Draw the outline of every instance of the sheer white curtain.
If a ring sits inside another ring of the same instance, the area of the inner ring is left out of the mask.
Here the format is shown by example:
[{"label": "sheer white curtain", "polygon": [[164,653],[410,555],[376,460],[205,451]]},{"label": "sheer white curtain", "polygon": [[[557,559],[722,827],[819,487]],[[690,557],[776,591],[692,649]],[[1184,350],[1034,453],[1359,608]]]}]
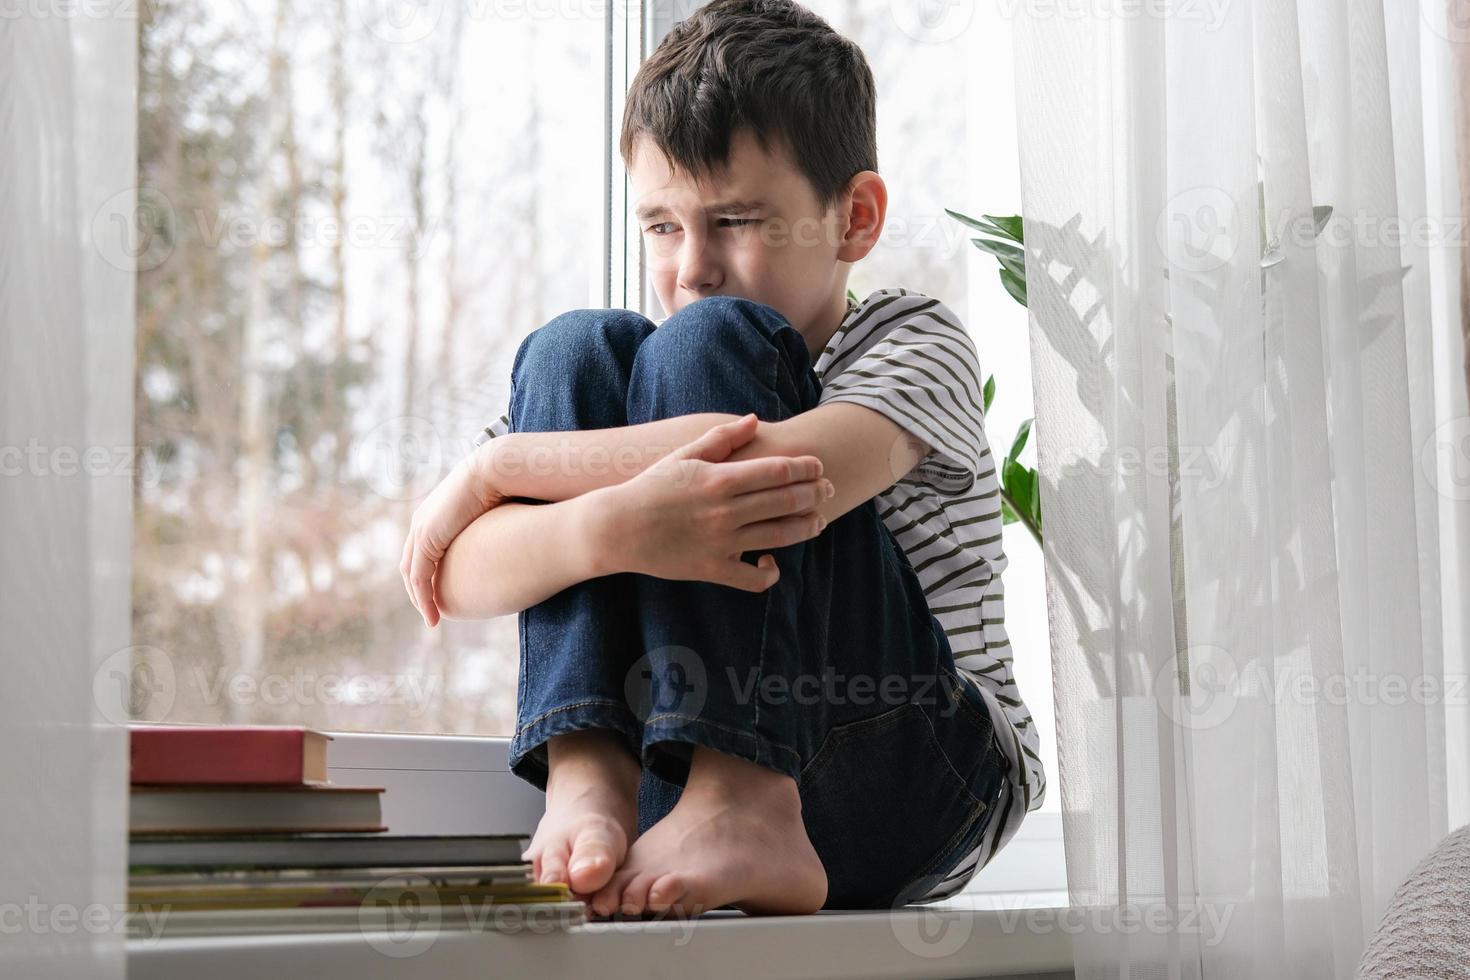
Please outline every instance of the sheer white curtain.
[{"label": "sheer white curtain", "polygon": [[1426,254],[1452,229],[1427,213],[1420,52],[1422,25],[1416,5],[1389,0],[1237,0],[1196,4],[1017,4],[1016,50],[1027,268],[1064,828],[1071,903],[1088,927],[1074,936],[1078,977],[1349,977],[1396,884],[1448,830],[1445,669],[1440,594],[1440,489],[1422,462],[1436,434],[1430,298],[1435,283]]},{"label": "sheer white curtain", "polygon": [[128,248],[136,166],[135,19],[108,5],[42,4],[17,7],[0,21],[0,501],[0,915],[0,977],[119,979],[125,975],[122,910],[125,897],[127,760],[124,721],[129,668],[130,602],[129,590],[134,288]]}]

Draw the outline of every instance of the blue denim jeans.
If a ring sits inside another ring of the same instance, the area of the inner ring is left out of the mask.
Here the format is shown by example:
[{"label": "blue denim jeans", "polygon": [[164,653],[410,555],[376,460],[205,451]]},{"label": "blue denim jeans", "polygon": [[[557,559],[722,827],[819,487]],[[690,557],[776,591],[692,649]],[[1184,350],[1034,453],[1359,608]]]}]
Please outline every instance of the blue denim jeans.
[{"label": "blue denim jeans", "polygon": [[[805,827],[829,877],[827,908],[890,908],[922,896],[974,847],[992,813],[1007,767],[980,694],[958,677],[947,638],[928,608],[918,578],[870,498],[805,542],[770,550],[780,567],[779,581],[759,594],[699,581],[672,581],[634,573],[612,574],[578,583],[519,613],[520,661],[517,729],[510,747],[511,771],[544,790],[549,737],[578,730],[607,729],[620,735],[644,767],[639,796],[640,834],[672,809],[687,778],[693,747],[700,744],[790,775],[799,787]],[[631,425],[695,413],[756,413],[763,422],[786,419],[816,407],[820,390],[803,337],[773,308],[744,298],[714,297],[690,304],[659,325],[632,311],[589,309],[564,313],[529,334],[514,358],[509,418],[511,432],[552,432]],[[741,555],[753,565],[762,551]]]}]

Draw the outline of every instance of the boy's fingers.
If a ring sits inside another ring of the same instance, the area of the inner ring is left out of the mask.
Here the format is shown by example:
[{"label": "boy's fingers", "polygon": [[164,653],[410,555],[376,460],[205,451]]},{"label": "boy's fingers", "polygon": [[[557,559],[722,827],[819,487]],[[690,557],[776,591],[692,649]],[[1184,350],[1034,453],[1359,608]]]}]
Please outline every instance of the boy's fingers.
[{"label": "boy's fingers", "polygon": [[416,611],[419,610],[417,597],[414,591],[412,576],[412,556],[414,547],[411,539],[409,543],[410,550],[408,555],[405,560],[405,566],[402,572],[403,583],[411,603]]},{"label": "boy's fingers", "polygon": [[[738,525],[745,526],[814,510],[829,498],[830,481],[819,478],[815,480],[801,482],[743,494],[734,499],[733,506],[734,518]],[[748,546],[743,550],[752,550],[754,546]]]},{"label": "boy's fingers", "polygon": [[725,460],[736,448],[748,442],[757,428],[749,423],[750,415],[738,420],[713,426],[683,448],[682,454],[684,458],[700,459],[709,462],[719,462]]},{"label": "boy's fingers", "polygon": [[826,521],[815,513],[809,512],[793,516],[748,525],[737,534],[735,540],[743,551],[783,547],[809,540],[819,535],[826,526]]},{"label": "boy's fingers", "polygon": [[433,564],[422,547],[417,547],[414,552],[412,569],[410,578],[416,605],[427,625],[429,622],[429,607],[432,602],[431,579],[433,572]]},{"label": "boy's fingers", "polygon": [[413,533],[409,533],[406,537],[400,563],[400,574],[406,591],[412,601],[412,591],[410,582],[411,558],[413,552],[414,538]]},{"label": "boy's fingers", "polygon": [[737,494],[754,492],[793,483],[818,479],[822,474],[822,461],[816,456],[773,456],[722,463],[730,491]]},{"label": "boy's fingers", "polygon": [[758,421],[753,412],[739,419],[726,423],[719,428],[725,429],[726,438],[730,441],[732,449],[748,443],[755,435],[758,430]]},{"label": "boy's fingers", "polygon": [[732,451],[750,441],[757,430],[755,415],[751,414],[736,420],[711,427],[699,436],[671,454],[683,458],[701,459],[710,462],[723,461]]},{"label": "boy's fingers", "polygon": [[738,589],[750,592],[762,592],[779,581],[779,572],[773,556],[766,554],[759,557],[758,566],[752,566],[740,560],[738,556],[731,560],[724,583]]}]

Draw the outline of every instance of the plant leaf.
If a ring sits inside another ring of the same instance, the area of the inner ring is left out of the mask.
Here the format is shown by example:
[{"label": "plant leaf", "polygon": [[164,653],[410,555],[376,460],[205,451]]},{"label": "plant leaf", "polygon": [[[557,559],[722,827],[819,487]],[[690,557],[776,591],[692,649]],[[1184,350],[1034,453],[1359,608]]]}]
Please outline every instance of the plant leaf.
[{"label": "plant leaf", "polygon": [[983,412],[988,415],[995,391],[996,386],[994,376],[990,375],[986,380],[983,387]]},{"label": "plant leaf", "polygon": [[1026,507],[1027,494],[1026,490],[1027,468],[1013,459],[1007,459],[1002,466],[1003,487],[1022,508]]},{"label": "plant leaf", "polygon": [[1030,480],[1029,505],[1031,520],[1039,536],[1042,528],[1040,492],[1040,480],[1036,470],[1028,469]]},{"label": "plant leaf", "polygon": [[945,207],[945,212],[955,219],[975,230],[1002,237],[1008,237],[1004,230],[988,222],[968,216]]},{"label": "plant leaf", "polygon": [[962,214],[951,209],[945,208],[945,212],[953,218],[974,229],[988,233],[995,233],[999,230],[992,226],[975,218]]},{"label": "plant leaf", "polygon": [[971,238],[972,243],[978,248],[995,256],[1002,266],[1021,278],[1025,279],[1025,254],[1023,249],[1011,243],[993,239]]},{"label": "plant leaf", "polygon": [[999,274],[1006,291],[1019,303],[1023,306],[1027,306],[1027,289],[1026,280],[1007,269],[1001,267]]},{"label": "plant leaf", "polygon": [[1040,479],[1036,470],[1009,459],[1001,467],[1002,485],[1006,496],[1002,498],[1003,523],[1013,523],[1004,519],[1007,508],[1011,509],[1017,520],[1025,520],[1035,527],[1039,535],[1041,525],[1040,502]]},{"label": "plant leaf", "polygon": [[1000,229],[1003,234],[1018,243],[1024,243],[1022,218],[1018,215],[1002,216],[982,215],[982,217]]},{"label": "plant leaf", "polygon": [[1012,461],[1017,460],[1026,443],[1035,419],[1027,419],[1019,426],[1007,458]]},{"label": "plant leaf", "polygon": [[1020,235],[1021,221],[1020,216],[1013,216],[997,219],[987,215],[977,219],[946,208],[945,212],[968,227],[989,235],[1008,239],[1019,244],[1024,244]]}]

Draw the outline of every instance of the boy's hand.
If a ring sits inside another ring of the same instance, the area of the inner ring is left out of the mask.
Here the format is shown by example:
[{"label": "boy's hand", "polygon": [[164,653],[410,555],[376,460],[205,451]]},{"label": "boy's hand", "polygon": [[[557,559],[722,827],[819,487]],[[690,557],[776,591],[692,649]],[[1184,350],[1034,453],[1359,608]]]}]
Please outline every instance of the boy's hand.
[{"label": "boy's hand", "polygon": [[759,423],[753,414],[712,428],[696,440],[672,452],[626,482],[600,491],[606,507],[599,521],[598,549],[616,565],[611,571],[631,571],[666,579],[706,581],[756,593],[768,589],[780,576],[773,555],[763,554],[755,567],[741,560],[742,552],[786,546],[816,537],[826,524],[814,511],[834,491],[830,482],[821,478],[822,464],[816,456],[776,456],[725,462],[729,455],[754,437]]},{"label": "boy's hand", "polygon": [[427,625],[433,627],[441,618],[435,599],[433,580],[439,563],[453,540],[474,521],[507,498],[477,476],[468,459],[462,459],[414,511],[399,567],[409,597]]}]

